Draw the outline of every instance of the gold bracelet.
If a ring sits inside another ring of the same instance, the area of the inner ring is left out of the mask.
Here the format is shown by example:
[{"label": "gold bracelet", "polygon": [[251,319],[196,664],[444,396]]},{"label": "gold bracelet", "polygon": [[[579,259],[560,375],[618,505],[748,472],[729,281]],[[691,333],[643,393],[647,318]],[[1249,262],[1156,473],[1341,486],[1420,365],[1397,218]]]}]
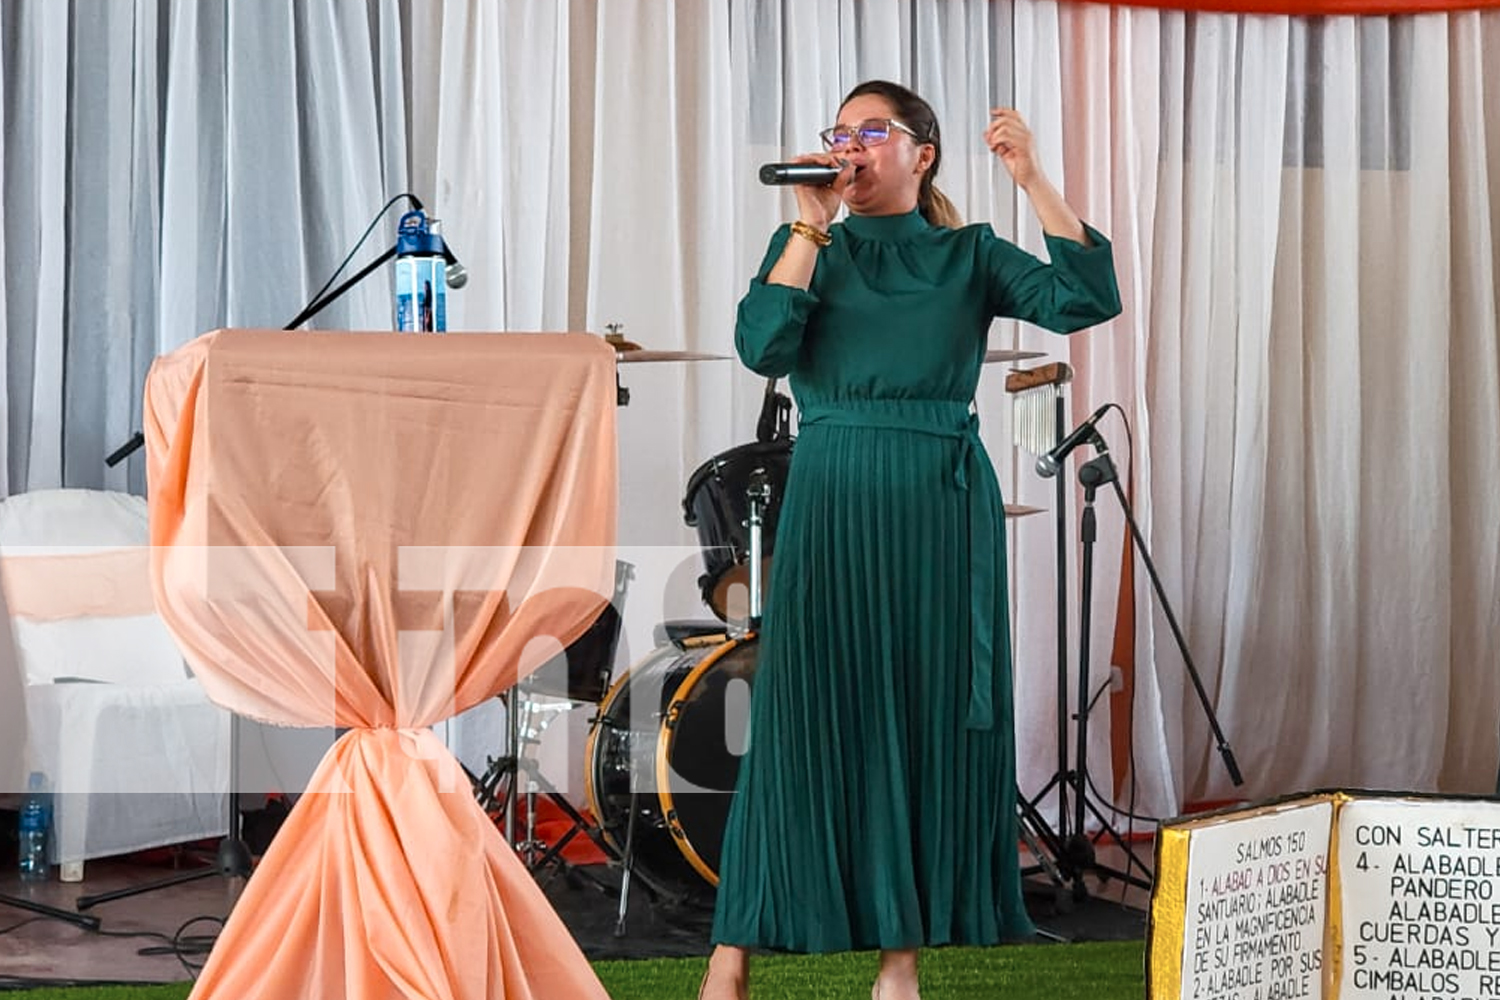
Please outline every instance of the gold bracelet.
[{"label": "gold bracelet", "polygon": [[820,230],[811,225],[800,220],[792,222],[790,227],[792,234],[800,236],[812,242],[821,248],[829,246],[833,239],[828,232]]}]

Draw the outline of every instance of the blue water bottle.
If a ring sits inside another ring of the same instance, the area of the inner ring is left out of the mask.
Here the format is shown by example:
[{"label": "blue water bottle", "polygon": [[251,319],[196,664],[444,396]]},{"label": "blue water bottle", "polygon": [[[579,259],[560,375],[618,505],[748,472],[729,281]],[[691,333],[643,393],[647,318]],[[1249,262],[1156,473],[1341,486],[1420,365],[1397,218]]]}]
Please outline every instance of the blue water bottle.
[{"label": "blue water bottle", "polygon": [[398,225],[394,278],[395,294],[395,329],[399,331],[433,332],[446,330],[446,260],[438,220],[428,218],[422,210],[414,210],[402,216]]},{"label": "blue water bottle", "polygon": [[28,790],[23,803],[19,819],[18,856],[18,872],[22,881],[40,881],[46,879],[49,873],[48,854],[48,842],[51,823],[51,804],[47,796],[45,776],[40,772],[31,772],[28,781]]}]

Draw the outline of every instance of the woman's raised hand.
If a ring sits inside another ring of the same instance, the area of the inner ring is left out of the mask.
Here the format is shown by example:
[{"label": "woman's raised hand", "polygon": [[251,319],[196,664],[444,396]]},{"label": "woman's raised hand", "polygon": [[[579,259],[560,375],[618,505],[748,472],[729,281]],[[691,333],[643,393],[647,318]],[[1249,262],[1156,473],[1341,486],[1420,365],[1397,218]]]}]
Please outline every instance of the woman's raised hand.
[{"label": "woman's raised hand", "polygon": [[984,133],[984,141],[1005,166],[1018,186],[1025,189],[1043,175],[1036,158],[1034,138],[1029,128],[1019,112],[1012,108],[993,108],[991,112],[991,119]]}]

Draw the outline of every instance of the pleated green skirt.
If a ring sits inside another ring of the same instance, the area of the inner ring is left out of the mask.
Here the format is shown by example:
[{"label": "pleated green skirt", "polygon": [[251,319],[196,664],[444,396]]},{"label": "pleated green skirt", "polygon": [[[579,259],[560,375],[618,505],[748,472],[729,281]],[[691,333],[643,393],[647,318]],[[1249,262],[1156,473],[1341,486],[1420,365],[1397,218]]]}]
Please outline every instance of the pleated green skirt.
[{"label": "pleated green skirt", "polygon": [[[802,952],[911,948],[947,944],[989,944],[1034,934],[1023,907],[1018,850],[1012,691],[1006,594],[1003,507],[997,482],[962,403],[869,400],[803,415],[780,515],[751,703],[750,737],[725,832],[713,936],[715,943]],[[971,710],[987,699],[994,720],[991,728],[973,728]],[[974,650],[988,638],[994,663],[976,676]]]}]

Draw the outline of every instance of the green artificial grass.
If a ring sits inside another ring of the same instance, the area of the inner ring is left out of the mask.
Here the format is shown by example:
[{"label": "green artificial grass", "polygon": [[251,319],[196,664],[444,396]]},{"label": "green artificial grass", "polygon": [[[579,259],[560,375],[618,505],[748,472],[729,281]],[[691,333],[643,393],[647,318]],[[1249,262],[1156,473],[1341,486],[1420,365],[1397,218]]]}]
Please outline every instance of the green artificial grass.
[{"label": "green artificial grass", "polygon": [[[923,1000],[1141,1000],[1145,995],[1143,942],[1133,941],[1052,945],[1015,945],[992,948],[948,948],[925,951],[920,962]],[[878,964],[874,952],[820,956],[761,956],[752,963],[752,997],[756,1000],[859,1000],[867,996]],[[598,962],[594,966],[612,1000],[694,1000],[705,965],[703,958]],[[153,987],[91,987],[35,990],[25,994],[26,1000],[185,1000],[192,986],[185,983]]]}]

